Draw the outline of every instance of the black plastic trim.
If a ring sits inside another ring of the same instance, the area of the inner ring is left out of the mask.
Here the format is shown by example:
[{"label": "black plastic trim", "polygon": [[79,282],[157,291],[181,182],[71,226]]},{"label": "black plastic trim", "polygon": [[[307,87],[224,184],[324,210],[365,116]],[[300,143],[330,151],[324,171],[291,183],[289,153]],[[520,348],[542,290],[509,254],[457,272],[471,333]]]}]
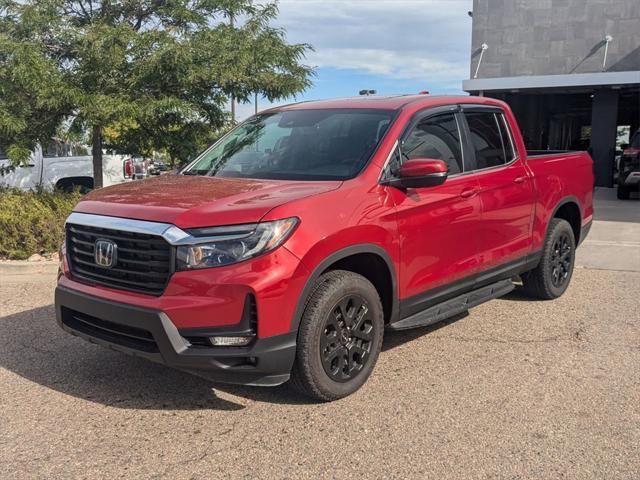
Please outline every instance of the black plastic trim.
[{"label": "black plastic trim", "polygon": [[426,309],[389,325],[388,328],[392,330],[403,330],[430,325],[446,319],[463,312],[473,307],[490,300],[504,295],[515,289],[511,279],[505,279],[483,287],[480,287]]},{"label": "black plastic trim", "polygon": [[483,287],[499,281],[508,279],[535,268],[539,263],[541,256],[541,251],[539,251],[490,269],[485,271],[482,271],[457,281],[402,300],[400,300],[400,319],[404,319],[436,305],[447,301],[460,295]]},{"label": "black plastic trim", "polygon": [[325,270],[338,261],[348,257],[352,255],[366,253],[374,254],[382,258],[386,264],[390,273],[392,288],[391,310],[390,321],[394,321],[398,318],[399,308],[396,274],[394,264],[389,254],[380,246],[373,244],[358,244],[340,250],[332,254],[323,260],[313,271],[309,277],[298,300],[294,315],[292,319],[290,331],[297,333],[307,301],[314,287],[317,280]]},{"label": "black plastic trim", "polygon": [[[578,209],[580,220],[580,224],[582,224],[583,214],[577,197],[573,196],[566,196],[561,199],[557,204],[548,220],[547,224],[547,228],[545,232],[545,238],[551,223],[551,219],[555,218],[558,211],[565,205],[571,203],[575,204]],[[581,230],[579,239],[574,239],[576,240],[576,244],[580,244],[582,240],[582,232]],[[579,229],[582,230],[582,228]]]},{"label": "black plastic trim", "polygon": [[[57,322],[63,330],[89,341],[129,355],[140,357],[216,381],[235,384],[272,386],[282,384],[288,380],[295,356],[296,346],[296,336],[294,332],[272,337],[258,338],[248,347],[227,347],[193,348],[164,312],[138,307],[88,295],[59,285],[55,292],[55,302]],[[62,308],[89,315],[107,322],[150,332],[158,348],[156,353],[128,347],[75,329],[63,322]]]},{"label": "black plastic trim", "polygon": [[581,244],[588,235],[592,226],[593,221],[591,220],[586,224],[581,226],[581,230],[580,237],[578,242],[578,246]]}]

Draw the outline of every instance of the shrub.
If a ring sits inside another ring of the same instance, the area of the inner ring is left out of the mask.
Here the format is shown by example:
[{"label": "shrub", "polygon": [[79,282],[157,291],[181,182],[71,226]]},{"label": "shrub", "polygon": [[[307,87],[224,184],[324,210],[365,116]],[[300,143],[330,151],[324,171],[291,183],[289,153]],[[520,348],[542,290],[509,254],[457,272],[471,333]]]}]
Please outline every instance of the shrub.
[{"label": "shrub", "polygon": [[35,253],[43,254],[57,251],[64,239],[64,221],[80,198],[79,192],[70,193],[38,191],[0,190],[0,258],[19,259],[25,259]]}]

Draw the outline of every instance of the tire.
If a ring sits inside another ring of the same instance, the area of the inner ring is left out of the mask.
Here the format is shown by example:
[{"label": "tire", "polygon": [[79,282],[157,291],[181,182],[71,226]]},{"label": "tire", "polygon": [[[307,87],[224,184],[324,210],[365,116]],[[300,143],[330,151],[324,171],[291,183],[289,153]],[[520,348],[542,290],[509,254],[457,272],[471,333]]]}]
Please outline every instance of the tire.
[{"label": "tire", "polygon": [[372,371],[378,358],[382,345],[384,326],[383,308],[378,294],[375,288],[365,277],[349,271],[335,270],[322,275],[317,281],[305,307],[298,333],[296,359],[292,370],[290,382],[291,386],[300,392],[316,400],[323,401],[332,401],[350,395],[356,391],[365,383]]},{"label": "tire", "polygon": [[624,186],[620,185],[618,185],[617,190],[617,198],[623,200],[628,200],[630,197],[630,190]]},{"label": "tire", "polygon": [[575,262],[575,239],[573,231],[569,223],[563,219],[553,218],[550,223],[538,266],[522,276],[524,293],[532,297],[547,300],[558,298],[566,291],[571,279]]}]

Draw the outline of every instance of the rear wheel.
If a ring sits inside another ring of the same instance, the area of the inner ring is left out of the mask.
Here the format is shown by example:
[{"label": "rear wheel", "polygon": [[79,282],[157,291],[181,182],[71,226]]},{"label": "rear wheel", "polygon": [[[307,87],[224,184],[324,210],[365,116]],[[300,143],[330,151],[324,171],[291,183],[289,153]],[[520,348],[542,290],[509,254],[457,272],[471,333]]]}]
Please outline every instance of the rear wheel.
[{"label": "rear wheel", "polygon": [[627,200],[630,198],[630,189],[625,186],[621,185],[618,185],[617,190],[617,197],[618,199]]},{"label": "rear wheel", "polygon": [[524,292],[533,297],[543,299],[556,299],[566,291],[572,276],[575,260],[575,239],[573,231],[570,225],[566,220],[555,218],[551,221],[538,266],[526,274],[522,276]]},{"label": "rear wheel", "polygon": [[366,381],[374,367],[381,349],[384,327],[383,308],[378,294],[374,286],[364,277],[349,271],[335,270],[321,276],[318,280],[305,308],[299,329],[296,358],[291,377],[291,386],[316,400],[327,401],[335,400],[349,395],[359,389]]}]

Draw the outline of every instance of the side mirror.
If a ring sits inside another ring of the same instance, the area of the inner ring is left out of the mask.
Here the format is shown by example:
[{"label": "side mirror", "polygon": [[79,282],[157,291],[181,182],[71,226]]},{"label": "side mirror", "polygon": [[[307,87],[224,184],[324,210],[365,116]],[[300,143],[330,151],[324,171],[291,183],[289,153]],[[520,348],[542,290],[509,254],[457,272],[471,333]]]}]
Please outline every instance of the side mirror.
[{"label": "side mirror", "polygon": [[417,158],[404,161],[400,169],[399,179],[391,182],[391,185],[406,188],[412,188],[431,187],[443,184],[447,178],[448,174],[448,166],[444,161],[437,159],[423,159]]}]

